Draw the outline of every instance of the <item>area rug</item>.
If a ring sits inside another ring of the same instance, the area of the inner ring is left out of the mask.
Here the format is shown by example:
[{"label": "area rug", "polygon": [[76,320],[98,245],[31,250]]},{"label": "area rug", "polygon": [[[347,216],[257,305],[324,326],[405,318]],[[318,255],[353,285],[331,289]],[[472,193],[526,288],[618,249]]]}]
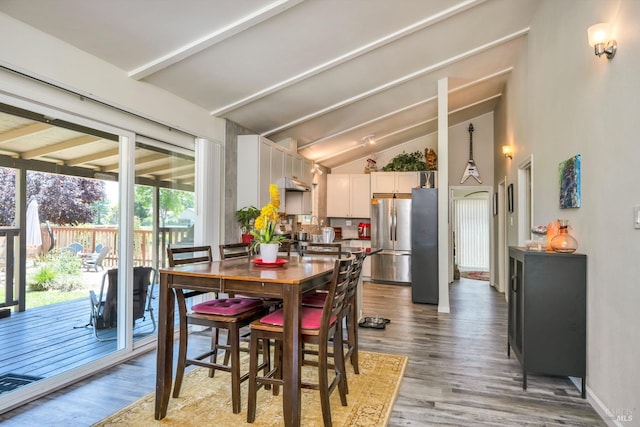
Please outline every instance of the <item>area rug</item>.
[{"label": "area rug", "polygon": [[485,281],[489,281],[490,279],[490,272],[484,271],[461,271],[460,274],[461,277],[469,279]]},{"label": "area rug", "polygon": [[[259,427],[284,425],[282,414],[282,393],[278,396],[273,396],[271,392],[263,389],[258,390],[257,410],[255,423],[246,424],[247,396],[247,382],[242,383],[242,412],[234,415],[231,408],[230,381],[228,374],[220,372],[213,378],[208,378],[208,371],[203,368],[196,368],[186,374],[180,397],[170,399],[166,418],[160,421],[154,420],[155,393],[151,393],[111,416],[93,425],[100,427],[124,426],[131,427],[164,426],[200,426],[233,427],[241,425]],[[355,375],[350,364],[346,365],[349,390],[347,397],[348,407],[341,406],[337,388],[331,395],[331,410],[333,426],[384,426],[388,423],[404,372],[408,358],[403,356],[360,351],[360,375]],[[302,418],[301,425],[308,427],[323,426],[322,416],[318,392],[311,390],[302,390]],[[306,380],[313,380],[316,369],[304,366],[302,377]],[[242,360],[244,370],[249,359],[245,355]]]}]

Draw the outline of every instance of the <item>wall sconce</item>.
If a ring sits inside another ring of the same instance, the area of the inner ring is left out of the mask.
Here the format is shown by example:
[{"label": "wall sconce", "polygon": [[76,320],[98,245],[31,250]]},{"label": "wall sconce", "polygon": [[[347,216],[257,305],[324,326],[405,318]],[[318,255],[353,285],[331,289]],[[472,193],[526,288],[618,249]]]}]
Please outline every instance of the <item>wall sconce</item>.
[{"label": "wall sconce", "polygon": [[513,159],[513,147],[509,145],[503,145],[502,148],[502,153],[506,159]]},{"label": "wall sconce", "polygon": [[599,57],[604,53],[610,61],[615,56],[617,49],[617,44],[616,40],[611,39],[611,24],[607,23],[601,23],[590,26],[588,29],[588,44],[594,48],[595,55]]},{"label": "wall sconce", "polygon": [[362,139],[363,142],[363,146],[372,145],[376,143],[375,134],[371,134],[366,136]]}]

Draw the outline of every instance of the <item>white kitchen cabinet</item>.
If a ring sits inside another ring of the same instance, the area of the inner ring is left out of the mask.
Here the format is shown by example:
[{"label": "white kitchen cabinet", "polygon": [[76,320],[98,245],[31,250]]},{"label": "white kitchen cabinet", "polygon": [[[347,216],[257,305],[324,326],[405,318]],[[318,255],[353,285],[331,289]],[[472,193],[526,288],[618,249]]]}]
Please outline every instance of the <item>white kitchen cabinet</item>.
[{"label": "white kitchen cabinet", "polygon": [[[303,168],[304,158],[300,156],[296,156],[294,159],[293,164],[292,177],[299,180],[304,181],[303,176]],[[306,182],[310,184],[309,180],[304,182]]]},{"label": "white kitchen cabinet", "polygon": [[[296,153],[289,151],[284,147],[257,135],[238,135],[237,160],[238,169],[237,176],[237,209],[250,205],[260,208],[270,202],[269,185],[278,183],[281,178],[286,177],[296,178],[310,184],[312,179],[311,172],[311,162]],[[312,214],[311,192],[300,193],[298,200],[298,194],[292,192],[290,201],[292,208],[287,212],[299,214]],[[280,209],[287,209],[283,202]],[[281,198],[286,196],[281,194]]]},{"label": "white kitchen cabinet", "polygon": [[278,147],[280,146],[273,145],[271,148],[271,164],[270,179],[269,184],[277,184],[278,180],[285,176],[285,156],[286,154],[283,148]]},{"label": "white kitchen cabinet", "polygon": [[238,137],[237,162],[238,166],[237,181],[237,209],[247,206],[254,206],[259,208],[269,201],[269,191],[268,186],[271,179],[271,142],[257,135],[242,135]]},{"label": "white kitchen cabinet", "polygon": [[327,177],[327,217],[339,217],[370,218],[370,186],[368,174],[329,174]]},{"label": "white kitchen cabinet", "polygon": [[371,175],[371,196],[375,193],[411,193],[412,189],[418,187],[419,183],[419,172],[373,172]]},{"label": "white kitchen cabinet", "polygon": [[293,177],[294,163],[297,159],[295,155],[292,153],[289,152],[285,153],[285,163],[284,176],[287,177]]}]

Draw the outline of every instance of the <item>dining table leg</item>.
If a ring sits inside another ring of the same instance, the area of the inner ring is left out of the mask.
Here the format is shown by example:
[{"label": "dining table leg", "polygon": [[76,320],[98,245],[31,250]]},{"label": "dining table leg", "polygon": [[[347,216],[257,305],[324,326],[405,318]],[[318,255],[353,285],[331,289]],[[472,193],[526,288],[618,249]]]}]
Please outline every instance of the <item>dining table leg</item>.
[{"label": "dining table leg", "polygon": [[283,389],[283,413],[285,426],[289,427],[300,426],[301,422],[301,354],[302,349],[301,338],[301,294],[300,287],[296,285],[284,285],[284,292],[283,305],[284,315],[283,334],[282,375],[284,384]]},{"label": "dining table leg", "polygon": [[174,290],[169,287],[169,276],[161,273],[160,278],[159,303],[159,313],[157,347],[156,384],[155,415],[155,419],[160,420],[166,416],[172,383],[174,321],[175,301],[175,297]]}]

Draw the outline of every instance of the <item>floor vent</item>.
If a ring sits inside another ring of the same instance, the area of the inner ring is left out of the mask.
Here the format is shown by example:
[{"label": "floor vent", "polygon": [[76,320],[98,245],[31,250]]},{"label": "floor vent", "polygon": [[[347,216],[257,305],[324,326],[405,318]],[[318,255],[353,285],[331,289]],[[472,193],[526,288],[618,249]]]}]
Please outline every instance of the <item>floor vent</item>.
[{"label": "floor vent", "polygon": [[0,375],[0,394],[12,391],[18,388],[36,381],[43,379],[42,377],[37,377],[33,376],[16,374],[12,373],[8,373]]}]

